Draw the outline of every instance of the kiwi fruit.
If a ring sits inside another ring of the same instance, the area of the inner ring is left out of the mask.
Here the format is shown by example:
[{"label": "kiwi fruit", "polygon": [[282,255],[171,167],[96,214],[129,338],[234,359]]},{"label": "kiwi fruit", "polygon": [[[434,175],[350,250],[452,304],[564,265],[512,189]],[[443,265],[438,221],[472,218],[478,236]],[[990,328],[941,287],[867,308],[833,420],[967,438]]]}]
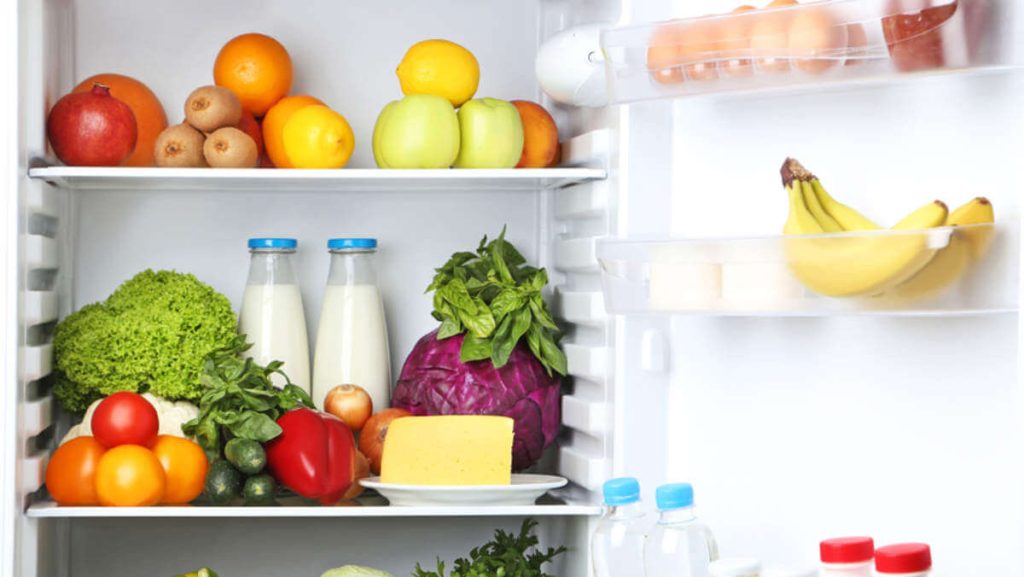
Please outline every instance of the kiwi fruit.
[{"label": "kiwi fruit", "polygon": [[182,123],[165,128],[158,136],[154,146],[154,152],[156,164],[161,167],[175,167],[179,168],[202,167],[207,166],[203,153],[205,135],[186,123]]},{"label": "kiwi fruit", "polygon": [[234,127],[224,127],[215,131],[208,136],[203,146],[203,151],[206,161],[211,167],[222,168],[252,168],[258,165],[258,150],[254,139],[244,132]]},{"label": "kiwi fruit", "polygon": [[207,134],[211,133],[222,127],[237,125],[241,119],[242,113],[242,107],[238,98],[231,90],[218,86],[203,86],[193,91],[186,100],[185,107],[186,121],[195,128]]}]

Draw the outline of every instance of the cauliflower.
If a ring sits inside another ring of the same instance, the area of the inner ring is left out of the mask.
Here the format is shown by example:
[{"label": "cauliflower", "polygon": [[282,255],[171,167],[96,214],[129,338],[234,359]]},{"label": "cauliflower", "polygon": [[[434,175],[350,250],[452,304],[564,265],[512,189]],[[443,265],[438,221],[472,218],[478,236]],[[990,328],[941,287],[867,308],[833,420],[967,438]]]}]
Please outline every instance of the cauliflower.
[{"label": "cauliflower", "polygon": [[104,302],[87,305],[59,322],[54,335],[56,374],[55,395],[68,412],[81,413],[95,400],[115,392],[147,390],[162,398],[196,400],[201,396],[199,376],[204,358],[210,352],[230,345],[237,334],[236,316],[228,299],[192,275],[174,272],[145,270],[124,283]]},{"label": "cauliflower", "polygon": [[[148,393],[140,395],[147,400],[157,410],[160,435],[172,435],[187,438],[182,429],[182,424],[199,416],[199,408],[194,404],[187,401],[172,402]],[[94,413],[102,398],[90,404],[84,415],[82,422],[72,427],[61,441],[61,445],[79,436],[92,436],[91,421]]]}]

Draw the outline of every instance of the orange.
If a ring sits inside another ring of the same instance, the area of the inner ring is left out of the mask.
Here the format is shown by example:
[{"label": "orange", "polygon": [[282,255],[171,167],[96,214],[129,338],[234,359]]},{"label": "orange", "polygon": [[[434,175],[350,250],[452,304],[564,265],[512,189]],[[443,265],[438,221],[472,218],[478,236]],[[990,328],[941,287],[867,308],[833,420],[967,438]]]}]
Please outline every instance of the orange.
[{"label": "orange", "polygon": [[154,165],[154,145],[157,137],[168,125],[166,114],[160,102],[153,92],[143,83],[133,78],[119,74],[106,73],[90,76],[73,89],[73,93],[90,92],[95,82],[108,86],[112,96],[128,105],[135,117],[138,131],[136,147],[124,165],[136,167]]},{"label": "orange", "polygon": [[522,155],[516,168],[542,168],[550,166],[555,158],[559,143],[557,126],[554,120],[545,108],[534,102],[522,100],[514,100],[510,102],[518,109],[524,130],[524,145]]},{"label": "orange", "polygon": [[232,90],[239,98],[243,107],[258,117],[263,116],[273,105],[290,91],[293,78],[292,62],[288,53],[284,46],[272,37],[256,33],[251,33],[238,36],[229,41],[218,53],[214,67],[214,83]]},{"label": "orange", "polygon": [[192,501],[202,493],[208,468],[208,459],[200,446],[189,439],[168,435],[160,435],[152,448],[153,453],[161,464],[166,476],[166,488],[161,504],[184,504]]},{"label": "orange", "polygon": [[121,445],[107,451],[100,460],[96,471],[95,486],[100,504],[107,506],[148,506],[158,504],[164,496],[166,485],[166,477],[160,461],[150,449],[137,445]]},{"label": "orange", "polygon": [[53,454],[46,468],[46,487],[53,500],[60,505],[74,505],[83,506],[100,504],[94,485],[97,466],[105,451],[102,445],[91,436],[83,436],[64,443]]},{"label": "orange", "polygon": [[293,168],[285,153],[283,141],[283,129],[288,120],[294,112],[308,105],[320,105],[324,104],[318,99],[308,95],[296,95],[283,98],[271,107],[263,119],[262,124],[264,146],[268,157],[276,168]]}]

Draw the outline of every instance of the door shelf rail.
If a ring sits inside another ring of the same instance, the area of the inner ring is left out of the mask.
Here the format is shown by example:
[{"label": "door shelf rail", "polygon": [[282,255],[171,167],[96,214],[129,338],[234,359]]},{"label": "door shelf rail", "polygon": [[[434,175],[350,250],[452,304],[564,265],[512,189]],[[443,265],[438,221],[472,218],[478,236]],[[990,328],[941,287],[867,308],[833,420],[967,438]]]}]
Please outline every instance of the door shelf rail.
[{"label": "door shelf rail", "polygon": [[743,238],[604,239],[597,244],[606,308],[612,314],[684,314],[730,316],[818,316],[843,315],[940,316],[1016,313],[1019,309],[1019,222],[977,225],[909,231],[878,231],[796,236],[774,236]]}]

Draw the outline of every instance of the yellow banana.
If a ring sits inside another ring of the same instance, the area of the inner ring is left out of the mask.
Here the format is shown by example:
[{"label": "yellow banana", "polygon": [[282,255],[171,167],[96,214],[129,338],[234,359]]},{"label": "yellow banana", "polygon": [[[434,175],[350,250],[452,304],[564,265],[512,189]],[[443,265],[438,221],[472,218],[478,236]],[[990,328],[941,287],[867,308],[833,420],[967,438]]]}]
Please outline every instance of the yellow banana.
[{"label": "yellow banana", "polygon": [[968,226],[972,225],[982,225],[994,223],[994,209],[990,201],[984,197],[976,197],[950,214],[947,224],[954,226],[963,226],[968,227],[956,231],[970,244],[973,257],[980,259],[988,249],[994,230],[993,226]]},{"label": "yellow banana", "polygon": [[894,289],[893,295],[903,299],[916,299],[935,296],[959,279],[967,269],[973,258],[980,258],[988,248],[994,228],[990,226],[983,226],[994,222],[994,212],[991,204],[985,197],[978,197],[952,212],[947,218],[946,225],[958,227],[952,232],[948,246],[940,250],[928,265],[917,274]]},{"label": "yellow banana", "polygon": [[[867,296],[879,294],[911,277],[922,269],[934,255],[935,251],[929,248],[927,234],[910,232],[903,233],[875,233],[825,235],[787,238],[785,247],[790,269],[806,287],[819,294],[836,297]],[[944,224],[948,211],[943,203],[935,201],[916,210],[893,227],[893,231],[910,231],[935,227]]]},{"label": "yellow banana", "polygon": [[785,187],[789,197],[789,215],[783,230],[786,235],[819,234],[824,232],[822,227],[809,211],[804,201],[802,191],[802,187],[800,181],[794,181]]},{"label": "yellow banana", "polygon": [[820,204],[825,210],[838,224],[843,230],[850,231],[877,230],[881,227],[854,209],[835,200],[824,188],[819,179],[815,178],[811,182],[812,186]]},{"label": "yellow banana", "polygon": [[824,188],[819,179],[795,159],[787,158],[782,169],[783,184],[787,186],[789,182],[800,182],[806,205],[815,218],[822,226],[825,232],[858,231],[863,230],[876,230],[880,227],[857,211],[835,200]]},{"label": "yellow banana", "polygon": [[842,232],[843,228],[827,213],[820,203],[811,183],[807,181],[795,181],[793,186],[800,185],[805,203],[809,211],[819,223],[825,232]]}]

